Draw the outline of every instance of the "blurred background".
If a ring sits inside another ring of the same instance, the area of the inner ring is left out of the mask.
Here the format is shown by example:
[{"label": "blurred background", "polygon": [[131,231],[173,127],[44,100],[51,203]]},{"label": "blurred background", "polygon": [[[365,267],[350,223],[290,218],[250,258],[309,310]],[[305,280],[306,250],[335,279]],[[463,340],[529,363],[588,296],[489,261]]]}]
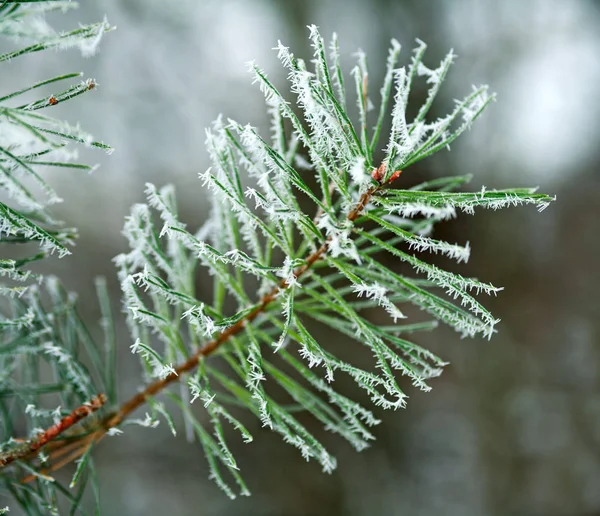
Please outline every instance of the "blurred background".
[{"label": "blurred background", "polygon": [[[452,270],[506,287],[504,292],[486,303],[502,321],[493,340],[461,340],[445,328],[417,338],[451,363],[427,395],[407,386],[410,399],[407,410],[378,414],[385,422],[374,430],[379,440],[359,455],[339,439],[322,436],[338,457],[339,469],[329,476],[247,418],[255,443],[233,447],[253,496],[231,502],[207,479],[208,469],[199,447],[173,438],[165,424],[154,430],[131,428],[123,436],[105,441],[96,454],[106,515],[495,515],[600,516],[600,101],[600,3],[586,0],[423,1],[417,0],[203,0],[108,0],[82,3],[80,9],[56,18],[54,26],[67,28],[107,17],[118,29],[103,39],[98,56],[84,61],[76,51],[26,56],[11,64],[14,73],[1,79],[8,89],[64,72],[83,70],[100,83],[97,92],[56,107],[56,115],[82,126],[117,149],[111,156],[85,149],[83,159],[102,166],[91,177],[66,170],[53,171],[53,183],[65,201],[59,216],[80,228],[81,236],[73,256],[54,262],[51,269],[80,294],[83,315],[93,322],[100,318],[93,294],[93,277],[106,275],[118,307],[118,287],[111,259],[127,246],[119,232],[130,205],[143,200],[144,182],[176,184],[183,220],[193,228],[203,223],[208,202],[197,175],[208,167],[204,130],[219,113],[268,131],[263,99],[246,70],[246,62],[255,59],[281,87],[286,79],[272,49],[279,38],[299,56],[310,57],[306,25],[315,23],[327,39],[336,30],[348,72],[359,46],[369,57],[371,94],[376,101],[390,38],[399,39],[405,65],[417,37],[430,44],[424,63],[433,67],[451,47],[459,57],[436,103],[436,115],[444,113],[475,84],[488,83],[499,99],[452,147],[410,169],[401,177],[409,184],[440,175],[473,173],[472,189],[539,185],[542,191],[557,195],[557,201],[541,214],[531,207],[466,215],[437,227],[437,237],[472,245],[471,261]],[[122,330],[119,362],[122,398],[129,397],[139,385],[140,372],[136,359],[130,356],[128,335]]]}]

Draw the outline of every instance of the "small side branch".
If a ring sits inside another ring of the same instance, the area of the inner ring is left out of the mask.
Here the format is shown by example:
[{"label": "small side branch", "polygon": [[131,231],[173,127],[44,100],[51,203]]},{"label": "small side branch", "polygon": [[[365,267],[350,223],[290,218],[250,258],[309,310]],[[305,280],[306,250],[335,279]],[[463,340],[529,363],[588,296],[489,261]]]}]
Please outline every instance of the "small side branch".
[{"label": "small side branch", "polygon": [[78,407],[58,422],[32,439],[26,441],[17,448],[0,455],[0,469],[15,461],[36,453],[45,445],[89,415],[100,409],[105,403],[107,398],[104,394],[100,394],[91,400]]}]

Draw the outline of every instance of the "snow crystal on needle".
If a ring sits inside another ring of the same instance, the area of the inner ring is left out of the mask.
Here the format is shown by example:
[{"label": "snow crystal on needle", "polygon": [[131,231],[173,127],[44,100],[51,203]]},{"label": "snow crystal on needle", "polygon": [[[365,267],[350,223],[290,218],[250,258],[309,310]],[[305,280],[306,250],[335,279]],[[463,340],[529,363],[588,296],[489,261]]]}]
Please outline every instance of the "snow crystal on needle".
[{"label": "snow crystal on needle", "polygon": [[321,229],[325,229],[328,240],[328,248],[332,257],[336,257],[342,255],[355,260],[358,264],[362,263],[361,259],[353,242],[350,237],[352,226],[351,221],[345,220],[340,226],[336,225],[330,216],[325,212],[319,220],[317,226]]}]

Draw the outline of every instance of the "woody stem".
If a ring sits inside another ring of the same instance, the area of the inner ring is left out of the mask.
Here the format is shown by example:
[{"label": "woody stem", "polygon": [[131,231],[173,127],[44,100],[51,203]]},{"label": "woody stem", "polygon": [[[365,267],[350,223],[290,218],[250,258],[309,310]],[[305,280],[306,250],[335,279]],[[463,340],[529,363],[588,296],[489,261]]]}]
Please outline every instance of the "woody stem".
[{"label": "woody stem", "polygon": [[[110,429],[116,427],[135,410],[142,405],[151,397],[162,391],[171,384],[179,380],[181,376],[194,370],[203,358],[210,355],[233,337],[243,331],[244,327],[256,319],[260,314],[264,313],[268,306],[277,298],[280,291],[288,287],[290,282],[284,279],[268,293],[261,298],[259,305],[242,319],[226,329],[215,338],[202,346],[190,357],[184,362],[175,367],[173,372],[164,378],[154,382],[122,404],[118,410],[108,415],[101,421],[97,430],[82,437],[81,448],[75,451],[73,456],[77,456],[91,444],[102,439]],[[296,280],[304,275],[312,266],[316,262],[322,258],[329,248],[331,238],[328,238],[318,249],[308,256],[303,265],[294,270],[293,274]],[[361,195],[356,205],[347,215],[347,220],[353,222],[359,217],[375,192],[379,190],[381,183],[379,182]],[[53,471],[68,463],[70,454],[62,460],[50,467],[47,471]],[[31,480],[28,476],[23,482]]]},{"label": "woody stem", "polygon": [[[259,305],[245,317],[223,331],[218,337],[207,343],[199,349],[188,359],[176,367],[174,372],[163,379],[155,381],[123,404],[117,412],[107,417],[102,424],[105,430],[118,426],[126,417],[148,399],[179,379],[183,375],[195,369],[202,358],[211,354],[230,339],[240,333],[246,325],[255,320],[277,298],[279,291],[288,287],[288,281],[284,279],[268,293],[262,297]],[[293,274],[297,280],[308,271],[314,263],[320,259],[328,249],[330,240],[328,239],[323,245],[309,256],[303,265],[297,268]],[[362,212],[372,196],[378,190],[379,185],[372,187],[361,196],[357,204],[347,216],[347,220],[354,222]]]}]

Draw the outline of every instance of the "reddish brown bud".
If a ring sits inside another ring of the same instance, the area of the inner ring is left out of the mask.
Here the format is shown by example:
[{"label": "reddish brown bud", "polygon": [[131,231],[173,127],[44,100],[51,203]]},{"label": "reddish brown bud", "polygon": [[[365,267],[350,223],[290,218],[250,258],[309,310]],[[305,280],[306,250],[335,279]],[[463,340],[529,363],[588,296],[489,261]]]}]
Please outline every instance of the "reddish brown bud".
[{"label": "reddish brown bud", "polygon": [[382,163],[379,168],[373,170],[372,174],[371,175],[374,180],[380,183],[384,177],[387,166],[386,163]]},{"label": "reddish brown bud", "polygon": [[[378,168],[372,170],[371,177],[380,184],[384,179],[387,167],[387,165],[384,161]],[[387,183],[392,182],[398,178],[402,172],[402,170],[396,170],[390,177],[386,182]]]},{"label": "reddish brown bud", "polygon": [[388,180],[387,182],[390,183],[394,181],[399,177],[402,172],[402,170],[396,170]]}]

